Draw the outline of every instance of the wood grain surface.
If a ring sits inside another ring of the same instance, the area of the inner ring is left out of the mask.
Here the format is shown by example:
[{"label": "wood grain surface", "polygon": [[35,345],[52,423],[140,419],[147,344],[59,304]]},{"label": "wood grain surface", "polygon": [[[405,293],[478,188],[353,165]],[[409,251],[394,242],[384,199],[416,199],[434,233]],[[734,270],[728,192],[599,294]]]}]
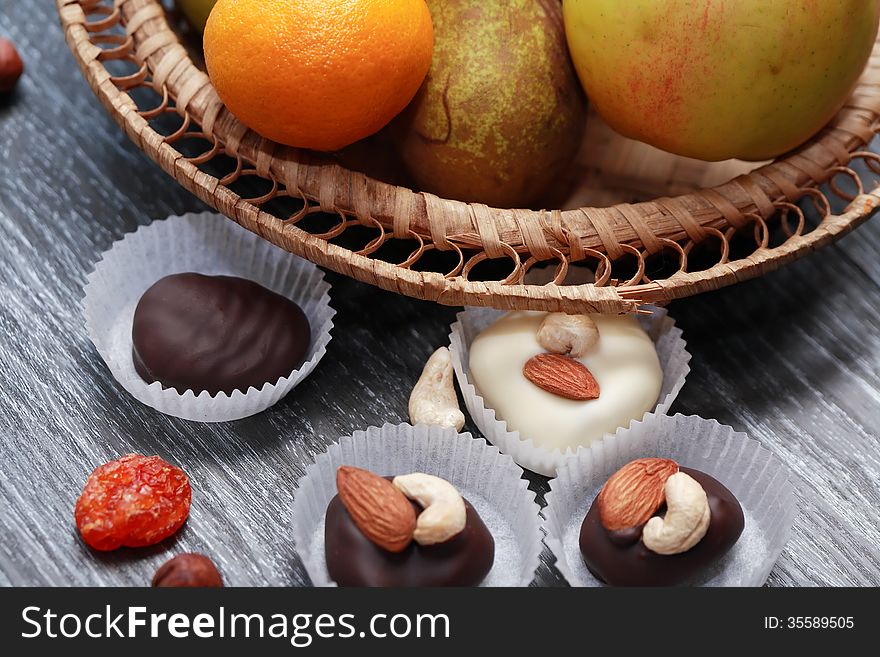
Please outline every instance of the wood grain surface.
[{"label": "wood grain surface", "polygon": [[[52,3],[0,0],[0,34],[15,40],[28,69],[13,98],[0,102],[0,578],[2,585],[146,585],[157,565],[176,552],[194,549],[214,556],[229,585],[301,585],[309,582],[291,544],[290,513],[295,484],[307,464],[338,437],[369,425],[406,420],[407,395],[429,353],[444,342],[456,310],[404,298],[329,273],[336,316],[333,342],[319,368],[293,394],[268,411],[249,419],[220,425],[203,425],[167,417],[133,400],[115,382],[86,336],[79,307],[83,282],[102,252],[126,233],[156,218],[204,208],[141,154],[113,124],[87,88],[63,42]],[[693,356],[692,372],[674,411],[711,417],[750,433],[789,465],[799,490],[801,510],[791,540],[768,580],[769,585],[879,585],[880,568],[880,222],[875,220],[830,248],[764,278],[672,305],[670,311],[683,329]],[[84,547],[73,524],[73,505],[89,473],[98,464],[131,451],[160,455],[186,468],[194,487],[191,519],[176,537],[155,548],[99,554]],[[547,552],[535,584],[556,585],[562,582]],[[542,504],[548,480],[528,476]],[[823,296],[806,283],[821,279]]]}]

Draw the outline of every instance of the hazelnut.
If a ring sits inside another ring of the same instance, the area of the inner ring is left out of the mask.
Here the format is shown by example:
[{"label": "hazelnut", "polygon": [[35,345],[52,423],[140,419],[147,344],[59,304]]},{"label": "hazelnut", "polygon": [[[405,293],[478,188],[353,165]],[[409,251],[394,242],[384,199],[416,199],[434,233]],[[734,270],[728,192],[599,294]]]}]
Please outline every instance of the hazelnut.
[{"label": "hazelnut", "polygon": [[0,37],[0,94],[11,92],[23,72],[23,63],[13,43],[7,39]]},{"label": "hazelnut", "polygon": [[223,587],[223,580],[215,564],[205,555],[193,553],[184,553],[176,556],[163,564],[155,573],[152,580],[152,587]]}]

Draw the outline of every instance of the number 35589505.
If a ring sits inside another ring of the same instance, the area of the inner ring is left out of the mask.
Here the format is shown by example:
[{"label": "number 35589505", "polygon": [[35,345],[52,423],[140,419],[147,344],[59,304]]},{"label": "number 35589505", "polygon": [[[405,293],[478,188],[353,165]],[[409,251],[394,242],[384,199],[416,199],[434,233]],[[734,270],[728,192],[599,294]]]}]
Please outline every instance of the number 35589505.
[{"label": "number 35589505", "polygon": [[791,616],[783,618],[771,616],[765,617],[764,627],[768,629],[775,629],[779,628],[792,629],[852,629],[854,626],[854,617],[829,617]]}]

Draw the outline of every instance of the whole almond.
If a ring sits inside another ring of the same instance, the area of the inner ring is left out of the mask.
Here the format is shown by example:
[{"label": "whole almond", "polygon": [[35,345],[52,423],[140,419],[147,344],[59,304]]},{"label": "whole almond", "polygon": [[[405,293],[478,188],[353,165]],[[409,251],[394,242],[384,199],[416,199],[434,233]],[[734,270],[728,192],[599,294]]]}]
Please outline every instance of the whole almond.
[{"label": "whole almond", "polygon": [[400,552],[408,546],[412,539],[416,524],[416,513],[407,497],[388,480],[366,470],[348,466],[340,466],[337,471],[336,480],[339,497],[355,524],[366,537],[380,547],[390,552]]},{"label": "whole almond", "polygon": [[663,504],[665,500],[664,487],[667,479],[680,470],[678,465],[674,460],[657,458],[643,458],[629,462],[611,476],[604,485],[597,498],[600,519],[603,526],[610,531],[617,531],[641,525],[647,522]]},{"label": "whole almond", "polygon": [[523,367],[523,375],[531,382],[549,393],[571,400],[584,401],[598,398],[600,394],[599,386],[589,369],[579,361],[564,355],[549,353],[543,353],[530,358]]}]

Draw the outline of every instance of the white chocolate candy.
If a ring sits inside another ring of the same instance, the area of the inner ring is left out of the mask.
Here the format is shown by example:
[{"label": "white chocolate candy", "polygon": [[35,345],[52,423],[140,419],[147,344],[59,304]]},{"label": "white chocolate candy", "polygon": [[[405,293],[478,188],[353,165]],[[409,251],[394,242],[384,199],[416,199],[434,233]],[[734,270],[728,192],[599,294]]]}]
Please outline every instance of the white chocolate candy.
[{"label": "white chocolate candy", "polygon": [[633,316],[591,315],[599,331],[599,343],[586,355],[577,359],[591,371],[600,388],[600,398],[587,401],[572,401],[545,391],[526,379],[522,371],[527,360],[546,351],[538,342],[536,334],[547,313],[518,311],[506,314],[476,337],[470,347],[469,367],[471,379],[488,408],[494,409],[498,418],[506,421],[509,430],[518,431],[523,440],[531,439],[536,446],[563,451],[590,443],[627,425],[655,407],[661,387],[663,374],[654,344]]}]

